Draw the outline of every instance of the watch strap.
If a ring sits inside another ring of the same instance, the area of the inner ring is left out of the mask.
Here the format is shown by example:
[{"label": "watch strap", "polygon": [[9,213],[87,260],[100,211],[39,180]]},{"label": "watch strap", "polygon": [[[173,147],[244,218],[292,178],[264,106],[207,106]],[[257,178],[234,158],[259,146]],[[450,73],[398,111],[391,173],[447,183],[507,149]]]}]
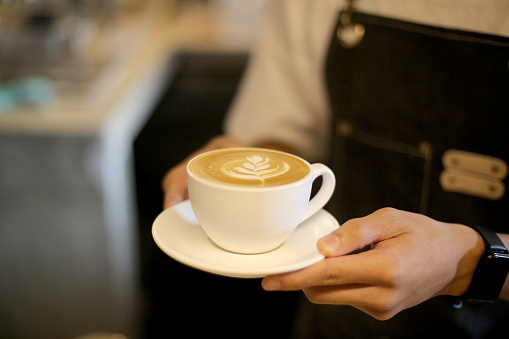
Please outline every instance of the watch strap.
[{"label": "watch strap", "polygon": [[478,265],[475,271],[465,299],[472,301],[486,301],[490,302],[497,299],[502,289],[509,270],[509,252],[501,240],[495,232],[486,228],[475,226],[469,226],[478,232],[482,237],[485,243],[485,252],[481,257]]},{"label": "watch strap", "polygon": [[496,300],[499,296],[509,272],[509,252],[501,240],[495,232],[488,229],[477,226],[469,226],[477,231],[483,239],[485,244],[485,252],[481,257],[475,271],[468,290],[466,294],[461,296],[454,296],[446,295],[442,296],[444,301],[451,306],[458,309],[462,307],[464,301],[476,301],[491,302]]},{"label": "watch strap", "polygon": [[486,245],[487,250],[490,246],[492,250],[501,251],[505,251],[507,252],[508,250],[495,232],[489,229],[478,226],[468,226],[476,230],[482,237]]}]

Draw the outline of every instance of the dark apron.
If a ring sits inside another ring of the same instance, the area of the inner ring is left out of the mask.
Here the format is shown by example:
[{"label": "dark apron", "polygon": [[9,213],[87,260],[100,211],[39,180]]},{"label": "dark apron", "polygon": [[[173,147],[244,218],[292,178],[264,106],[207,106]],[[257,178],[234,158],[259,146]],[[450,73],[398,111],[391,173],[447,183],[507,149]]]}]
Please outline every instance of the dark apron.
[{"label": "dark apron", "polygon": [[[504,167],[509,161],[509,39],[498,37],[426,26],[355,13],[351,22],[361,23],[365,29],[364,37],[356,47],[342,47],[335,34],[331,42],[327,63],[327,82],[331,106],[335,115],[332,166],[338,180],[337,190],[329,208],[341,223],[351,218],[364,216],[386,206],[425,214],[440,221],[480,225],[501,232],[509,232],[509,193],[505,193],[506,176]],[[397,315],[389,321],[380,322],[349,306],[321,306],[306,304],[301,314],[297,331],[304,338],[374,338],[378,337],[413,338],[448,335],[455,338],[494,338],[497,333],[506,338],[509,322],[509,303],[502,301],[491,303],[467,303],[460,309],[452,308],[438,297]]]}]

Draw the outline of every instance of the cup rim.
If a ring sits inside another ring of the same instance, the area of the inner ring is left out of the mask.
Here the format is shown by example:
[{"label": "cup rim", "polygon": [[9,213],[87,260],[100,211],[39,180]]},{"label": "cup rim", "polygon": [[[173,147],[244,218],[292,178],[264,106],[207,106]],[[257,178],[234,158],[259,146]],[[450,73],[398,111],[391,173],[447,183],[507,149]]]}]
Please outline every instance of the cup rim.
[{"label": "cup rim", "polygon": [[[263,191],[278,190],[286,188],[290,186],[298,186],[303,184],[313,177],[313,170],[311,164],[304,159],[296,155],[286,152],[278,150],[258,147],[230,147],[228,148],[224,148],[208,151],[195,156],[187,162],[186,169],[187,175],[191,177],[195,180],[203,184],[214,187],[227,188],[231,190],[246,191]],[[280,185],[264,187],[254,186],[243,186],[235,184],[231,184],[225,183],[208,181],[192,173],[189,169],[190,163],[197,158],[206,154],[214,153],[223,151],[225,150],[260,150],[284,154],[298,159],[304,162],[309,167],[309,173],[301,179],[288,183]]]}]

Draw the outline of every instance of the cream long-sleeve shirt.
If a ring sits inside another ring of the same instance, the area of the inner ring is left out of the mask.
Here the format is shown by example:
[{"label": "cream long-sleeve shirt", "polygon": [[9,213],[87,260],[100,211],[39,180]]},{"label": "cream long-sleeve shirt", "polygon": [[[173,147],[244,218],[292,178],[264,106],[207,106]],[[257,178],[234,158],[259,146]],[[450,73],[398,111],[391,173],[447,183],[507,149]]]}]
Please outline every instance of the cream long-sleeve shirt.
[{"label": "cream long-sleeve shirt", "polygon": [[[273,0],[268,3],[264,17],[262,34],[238,93],[225,122],[225,130],[227,134],[249,144],[271,141],[281,143],[292,147],[301,155],[310,161],[323,161],[328,156],[329,148],[331,114],[326,93],[324,68],[327,50],[339,12],[344,6],[344,0]],[[447,28],[457,29],[504,36],[509,36],[509,0],[358,0],[355,5],[358,11],[391,18]]]}]

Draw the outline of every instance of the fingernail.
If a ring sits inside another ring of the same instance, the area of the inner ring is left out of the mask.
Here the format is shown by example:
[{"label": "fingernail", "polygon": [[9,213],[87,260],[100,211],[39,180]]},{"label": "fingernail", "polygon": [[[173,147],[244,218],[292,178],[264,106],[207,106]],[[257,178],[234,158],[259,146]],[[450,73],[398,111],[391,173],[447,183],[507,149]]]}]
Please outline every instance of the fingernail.
[{"label": "fingernail", "polygon": [[336,254],[339,251],[340,247],[340,242],[338,237],[334,235],[330,234],[320,239],[321,247],[327,254],[332,255]]}]

